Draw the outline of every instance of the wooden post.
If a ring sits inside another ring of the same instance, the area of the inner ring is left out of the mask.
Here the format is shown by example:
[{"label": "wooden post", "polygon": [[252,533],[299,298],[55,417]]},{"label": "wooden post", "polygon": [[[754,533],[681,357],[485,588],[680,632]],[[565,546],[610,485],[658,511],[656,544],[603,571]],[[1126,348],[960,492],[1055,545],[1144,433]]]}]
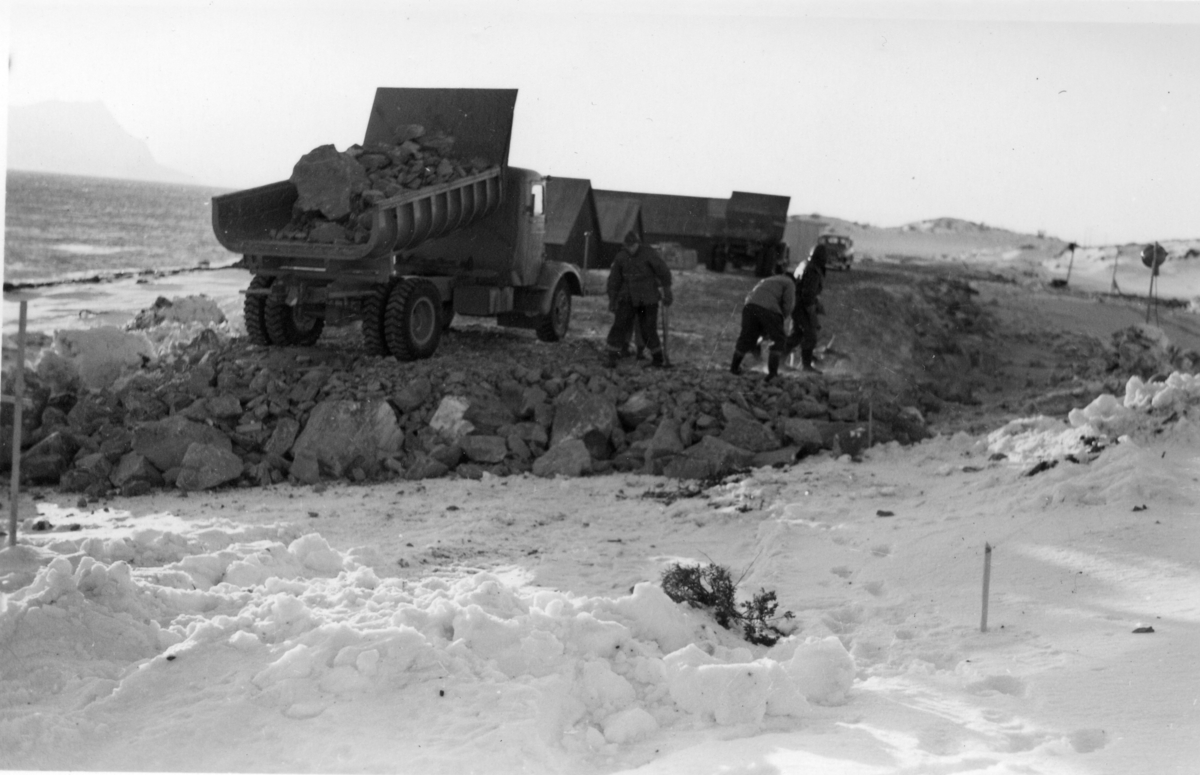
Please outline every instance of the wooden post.
[{"label": "wooden post", "polygon": [[1152,265],[1151,270],[1150,285],[1148,291],[1146,315],[1146,323],[1149,324],[1150,318],[1151,305],[1154,294],[1155,279],[1157,271],[1157,267]]},{"label": "wooden post", "polygon": [[873,392],[872,390],[868,396],[868,431],[867,448],[873,447]]},{"label": "wooden post", "polygon": [[989,594],[992,551],[990,544],[985,542],[985,551],[983,581],[982,596],[982,611],[980,631],[986,634],[987,630],[987,625]]},{"label": "wooden post", "polygon": [[25,333],[27,314],[27,301],[21,300],[19,308],[19,322],[17,346],[16,380],[14,384],[13,442],[12,447],[9,532],[8,543],[9,547],[15,547],[17,543],[18,505],[19,495],[24,393]]}]

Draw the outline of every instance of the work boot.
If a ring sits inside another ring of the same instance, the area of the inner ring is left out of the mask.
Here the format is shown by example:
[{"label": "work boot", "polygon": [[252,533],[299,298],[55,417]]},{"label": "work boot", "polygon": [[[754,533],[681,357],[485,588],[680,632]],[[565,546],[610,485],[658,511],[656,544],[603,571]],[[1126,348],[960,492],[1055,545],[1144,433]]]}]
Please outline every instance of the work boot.
[{"label": "work boot", "polygon": [[607,368],[616,368],[619,354],[617,350],[608,350],[605,354],[603,364]]},{"label": "work boot", "polygon": [[741,364],[744,358],[744,353],[735,352],[732,359],[730,370],[731,374],[737,375],[741,374]]},{"label": "work boot", "polygon": [[768,353],[768,380],[774,380],[778,375],[779,367],[781,358],[781,354],[775,350]]},{"label": "work boot", "polygon": [[665,367],[664,354],[660,349],[656,351],[652,351],[652,358],[650,366],[660,368]]},{"label": "work boot", "polygon": [[804,349],[801,354],[803,371],[808,373],[819,374],[822,372],[813,366],[814,354],[813,350]]}]

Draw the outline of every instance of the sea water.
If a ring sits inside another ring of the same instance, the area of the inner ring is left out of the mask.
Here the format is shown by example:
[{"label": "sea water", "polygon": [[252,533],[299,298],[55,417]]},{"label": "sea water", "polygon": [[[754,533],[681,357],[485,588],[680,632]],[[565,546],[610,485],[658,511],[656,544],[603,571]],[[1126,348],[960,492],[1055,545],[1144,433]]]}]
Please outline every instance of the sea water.
[{"label": "sea water", "polygon": [[201,266],[229,266],[241,257],[227,251],[214,237],[211,219],[211,199],[228,190],[201,186],[88,177],[9,170],[6,176],[6,200],[3,273],[5,284],[38,284],[126,274],[165,271]]}]

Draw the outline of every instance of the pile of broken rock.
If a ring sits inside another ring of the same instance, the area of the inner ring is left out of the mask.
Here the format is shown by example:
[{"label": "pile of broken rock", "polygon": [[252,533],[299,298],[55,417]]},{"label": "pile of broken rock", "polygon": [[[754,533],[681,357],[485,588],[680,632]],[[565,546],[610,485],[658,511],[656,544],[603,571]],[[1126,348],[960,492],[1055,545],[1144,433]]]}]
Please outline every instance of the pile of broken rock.
[{"label": "pile of broken rock", "polygon": [[450,157],[455,138],[440,132],[429,132],[421,125],[405,125],[398,128],[392,142],[353,146],[340,153],[333,144],[322,145],[304,155],[294,166],[290,180],[296,187],[298,195],[290,223],[270,234],[273,239],[290,239],[321,243],[360,244],[369,240],[375,205],[406,192],[460,179],[489,168],[488,160],[480,158],[461,160]]},{"label": "pile of broken rock", "polygon": [[785,465],[822,450],[856,456],[870,443],[912,443],[928,436],[920,411],[889,400],[868,402],[855,385],[817,377],[768,383],[686,364],[667,371],[628,366],[604,369],[594,342],[567,342],[548,347],[534,341],[508,340],[490,348],[475,341],[470,359],[450,348],[431,359],[414,362],[368,356],[353,348],[262,348],[209,335],[198,337],[171,360],[152,363],[102,389],[65,391],[32,369],[25,373],[33,410],[25,413],[22,479],[95,498],[139,494],[167,486],[185,490],[338,480],[375,481],[451,476],[474,478],[490,475],[580,476],[610,472],[640,472],[698,480],[759,466]]}]

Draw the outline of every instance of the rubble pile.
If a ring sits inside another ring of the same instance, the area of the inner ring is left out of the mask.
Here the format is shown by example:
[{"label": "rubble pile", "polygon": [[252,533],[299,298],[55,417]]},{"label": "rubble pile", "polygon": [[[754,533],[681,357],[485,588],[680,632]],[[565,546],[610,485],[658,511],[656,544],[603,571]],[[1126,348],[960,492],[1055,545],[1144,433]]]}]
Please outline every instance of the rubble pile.
[{"label": "rubble pile", "polygon": [[398,128],[392,142],[353,146],[340,153],[333,144],[319,146],[302,157],[295,165],[290,180],[297,188],[298,198],[293,208],[293,217],[287,225],[270,233],[271,238],[335,244],[361,244],[368,241],[375,207],[381,202],[413,190],[454,181],[486,170],[491,166],[487,160],[478,157],[465,161],[451,156],[455,138],[442,132],[428,132],[422,125],[405,125]]},{"label": "rubble pile", "polygon": [[[185,490],[338,480],[369,481],[494,475],[579,476],[612,472],[645,472],[694,481],[759,466],[784,465],[823,449],[857,457],[868,444],[916,442],[928,435],[920,411],[889,400],[870,400],[854,385],[818,377],[770,383],[683,365],[666,371],[629,364],[615,370],[603,369],[598,345],[583,341],[550,346],[509,338],[486,347],[470,342],[471,359],[449,347],[444,354],[410,364],[366,355],[351,348],[259,348],[242,341],[199,337],[171,363],[155,363],[105,389],[54,394],[36,371],[27,370],[26,380],[33,407],[26,415],[22,477],[27,483],[54,486],[94,499],[119,494],[134,495],[169,486]],[[5,416],[11,440],[11,412]]]}]

